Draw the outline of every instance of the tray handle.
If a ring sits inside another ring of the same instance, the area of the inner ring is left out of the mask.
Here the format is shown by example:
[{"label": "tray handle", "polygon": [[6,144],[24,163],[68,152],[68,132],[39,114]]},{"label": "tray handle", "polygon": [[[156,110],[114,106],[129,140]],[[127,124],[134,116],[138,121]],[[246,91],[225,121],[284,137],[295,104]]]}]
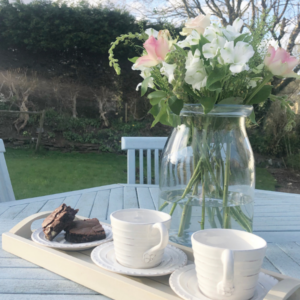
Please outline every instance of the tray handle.
[{"label": "tray handle", "polygon": [[[292,279],[288,278],[290,279],[285,279],[281,281],[273,287],[265,297],[264,300],[288,300],[290,296],[292,296],[299,288],[300,290],[300,281]],[[294,296],[296,297],[291,298],[291,300],[294,299],[300,299],[298,298],[300,294],[300,293]]]},{"label": "tray handle", "polygon": [[[30,239],[32,234],[31,225],[34,221],[47,217],[48,215],[52,213],[52,211],[46,211],[44,212],[40,212],[32,215],[26,218],[13,227],[9,232],[26,238]],[[75,219],[84,219],[84,217],[78,216],[76,216]]]}]

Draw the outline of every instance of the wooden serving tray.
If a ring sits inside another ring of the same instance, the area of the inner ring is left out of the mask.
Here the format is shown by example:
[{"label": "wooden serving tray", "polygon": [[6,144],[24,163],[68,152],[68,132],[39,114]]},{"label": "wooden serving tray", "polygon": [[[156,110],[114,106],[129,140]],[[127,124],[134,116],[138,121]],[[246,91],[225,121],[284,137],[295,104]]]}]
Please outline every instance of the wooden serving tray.
[{"label": "wooden serving tray", "polygon": [[[169,276],[153,277],[132,277],[118,274],[107,271],[95,265],[90,258],[91,250],[81,251],[77,252],[73,251],[66,252],[41,246],[35,243],[31,239],[31,225],[35,220],[42,219],[49,215],[52,212],[43,212],[32,215],[19,223],[8,232],[2,234],[2,244],[4,250],[71,280],[100,293],[117,300],[180,300],[181,298],[176,295],[169,286]],[[264,300],[300,300],[300,281],[283,275],[265,270],[261,271],[272,276],[280,281],[267,295]],[[176,244],[170,243],[184,251],[187,255],[190,261],[194,261],[192,250],[193,249]],[[77,219],[85,219],[82,217],[77,217]]]}]

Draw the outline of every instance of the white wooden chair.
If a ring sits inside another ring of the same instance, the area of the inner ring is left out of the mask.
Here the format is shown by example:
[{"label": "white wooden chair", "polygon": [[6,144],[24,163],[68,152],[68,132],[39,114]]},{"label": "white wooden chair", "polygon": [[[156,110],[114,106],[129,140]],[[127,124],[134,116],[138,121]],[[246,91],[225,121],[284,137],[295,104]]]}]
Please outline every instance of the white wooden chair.
[{"label": "white wooden chair", "polygon": [[15,197],[11,183],[10,178],[5,160],[4,154],[5,150],[4,144],[2,139],[0,139],[0,202],[15,201]]},{"label": "white wooden chair", "polygon": [[139,153],[139,178],[140,184],[144,184],[144,151],[148,152],[147,153],[147,184],[152,184],[152,175],[151,171],[152,167],[151,158],[151,151],[154,151],[154,172],[155,184],[159,184],[159,153],[164,147],[167,141],[167,137],[122,137],[122,141],[121,146],[122,150],[127,150],[127,184],[136,184],[136,151],[140,152]]}]

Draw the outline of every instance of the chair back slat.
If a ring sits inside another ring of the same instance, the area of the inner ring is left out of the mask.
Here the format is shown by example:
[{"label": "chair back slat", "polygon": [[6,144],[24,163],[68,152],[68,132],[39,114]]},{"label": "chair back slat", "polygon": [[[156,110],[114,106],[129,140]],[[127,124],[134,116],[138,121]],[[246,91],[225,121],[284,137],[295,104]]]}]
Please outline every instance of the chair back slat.
[{"label": "chair back slat", "polygon": [[131,149],[130,149],[129,149],[127,153],[127,180],[128,184],[135,184],[136,172],[135,152],[135,150]]},{"label": "chair back slat", "polygon": [[140,180],[140,184],[144,184],[144,178],[143,174],[144,176],[143,163],[144,165],[143,158],[143,151],[144,153],[143,149],[139,149],[139,170]]},{"label": "chair back slat", "polygon": [[[159,151],[163,149],[167,140],[167,137],[122,137],[122,144],[121,146],[122,150],[127,150],[127,184],[136,184],[136,167],[135,163],[136,161],[135,152],[138,151],[139,153],[139,183],[142,184],[147,183],[148,184],[152,184],[152,167],[154,167],[154,183],[157,184],[159,183]],[[146,161],[147,162],[146,167],[146,174],[147,179],[145,183],[144,177],[144,150],[147,150]],[[154,153],[154,162],[152,162],[152,150]]]},{"label": "chair back slat", "polygon": [[154,151],[154,160],[155,176],[155,184],[158,185],[159,183],[159,151],[160,150],[156,149]]},{"label": "chair back slat", "polygon": [[5,151],[4,143],[3,142],[1,138],[0,140],[0,202],[15,201],[15,197],[12,186],[4,155]]},{"label": "chair back slat", "polygon": [[151,172],[152,171],[151,168],[151,151],[149,148],[147,151],[147,184],[151,184],[152,179],[151,181],[152,176],[150,175],[152,175]]}]

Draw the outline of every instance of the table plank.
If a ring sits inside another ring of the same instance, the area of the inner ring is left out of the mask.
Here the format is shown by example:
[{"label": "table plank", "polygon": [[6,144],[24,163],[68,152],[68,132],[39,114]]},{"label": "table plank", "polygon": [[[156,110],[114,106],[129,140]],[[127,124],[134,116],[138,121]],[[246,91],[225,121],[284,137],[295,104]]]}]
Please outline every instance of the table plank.
[{"label": "table plank", "polygon": [[105,190],[97,192],[97,193],[92,210],[90,216],[90,218],[98,218],[99,220],[103,220],[107,219],[107,215],[109,200],[109,195],[110,197],[111,190]]},{"label": "table plank", "polygon": [[267,270],[279,273],[281,272],[279,271],[265,256],[262,267],[263,269],[267,269]]},{"label": "table plank", "polygon": [[54,210],[62,204],[65,198],[58,198],[56,199],[48,200],[44,206],[42,207],[40,211],[42,212],[45,211],[52,211]]},{"label": "table plank", "polygon": [[79,209],[78,215],[83,216],[88,218],[90,215],[94,201],[96,196],[96,192],[89,192],[91,193],[82,194],[76,206],[74,207],[77,209]]},{"label": "table plank", "polygon": [[155,208],[152,197],[150,193],[149,188],[141,187],[137,187],[137,192],[139,204],[140,209],[141,208],[147,209],[151,209],[155,210]]},{"label": "table plank", "polygon": [[64,203],[68,206],[71,206],[72,208],[76,207],[76,206],[81,195],[82,194],[78,194],[76,195],[68,196],[64,199]]},{"label": "table plank", "polygon": [[138,208],[138,201],[136,189],[135,187],[126,187],[125,185],[124,190],[124,209],[133,208]]},{"label": "table plank", "polygon": [[3,219],[13,219],[29,204],[25,204],[21,205],[13,206],[11,207],[2,214],[0,216],[0,220]]},{"label": "table plank", "polygon": [[[38,268],[38,266],[34,264],[20,258],[14,257],[16,258],[1,258],[0,261],[0,268]],[[2,242],[1,243],[2,245]]]},{"label": "table plank", "polygon": [[0,294],[0,300],[71,300],[111,300],[111,299],[105,296],[101,295],[75,295],[69,296],[71,295],[48,295],[36,294],[38,295],[30,294]]},{"label": "table plank", "polygon": [[299,265],[300,265],[300,246],[296,243],[290,242],[292,243],[277,243],[276,245],[292,259]]},{"label": "table plank", "polygon": [[41,201],[37,202],[29,203],[16,217],[17,219],[21,219],[20,220],[25,218],[40,211],[41,208],[45,205],[46,201]]},{"label": "table plank", "polygon": [[153,201],[153,202],[157,211],[158,208],[158,203],[159,193],[159,189],[157,188],[149,188],[149,190],[151,194]]},{"label": "table plank", "polygon": [[28,294],[67,294],[71,295],[76,294],[97,294],[97,292],[93,291],[78,284],[69,280],[42,280],[24,279],[20,280],[8,279],[0,279],[0,292],[3,293]]},{"label": "table plank", "polygon": [[294,277],[295,278],[300,278],[300,265],[296,263],[293,259],[284,252],[275,244],[269,244],[266,251],[266,257],[282,274]]},{"label": "table plank", "polygon": [[5,268],[1,268],[0,276],[0,280],[5,279],[31,279],[50,280],[54,280],[52,279],[59,280],[65,280],[65,278],[61,276],[42,268],[7,268],[3,267]]},{"label": "table plank", "polygon": [[123,193],[124,189],[123,187],[121,188],[112,189],[109,198],[109,204],[107,214],[107,219],[110,220],[110,214],[115,211],[118,210],[123,209],[123,197],[124,199]]},{"label": "table plank", "polygon": [[279,243],[292,242],[299,241],[300,237],[300,231],[293,231],[295,232],[288,231],[290,232],[285,231],[279,232],[280,231],[275,232],[269,231],[258,231],[254,230],[254,234],[255,234],[261,237],[267,241],[269,243]]}]

